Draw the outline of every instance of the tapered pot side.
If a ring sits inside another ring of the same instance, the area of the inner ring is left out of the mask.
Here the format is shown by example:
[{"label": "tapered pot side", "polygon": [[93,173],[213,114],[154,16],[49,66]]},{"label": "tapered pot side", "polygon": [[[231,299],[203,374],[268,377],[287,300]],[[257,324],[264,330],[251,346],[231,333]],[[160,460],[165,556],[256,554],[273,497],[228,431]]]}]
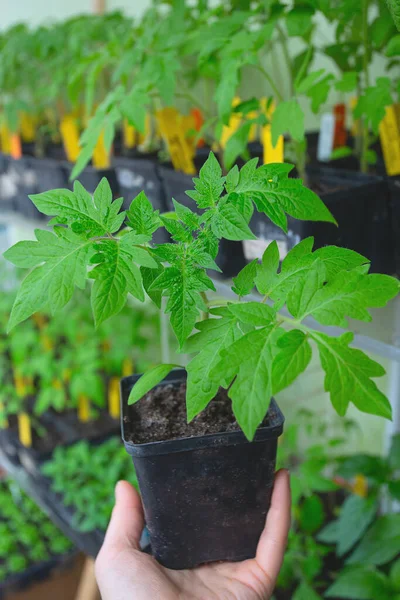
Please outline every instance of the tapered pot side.
[{"label": "tapered pot side", "polygon": [[[270,504],[275,471],[277,440],[283,429],[284,418],[275,401],[271,402],[268,414],[269,426],[258,428],[253,442],[248,442],[241,430],[148,443],[134,444],[135,433],[131,425],[134,418],[135,406],[128,406],[129,392],[140,376],[135,375],[121,379],[121,411],[122,437],[127,451],[132,457],[138,478],[153,555],[164,566],[174,569],[190,568],[203,563],[222,560],[238,561],[254,557]],[[186,378],[186,371],[179,369],[171,372],[160,385],[180,385]]]}]

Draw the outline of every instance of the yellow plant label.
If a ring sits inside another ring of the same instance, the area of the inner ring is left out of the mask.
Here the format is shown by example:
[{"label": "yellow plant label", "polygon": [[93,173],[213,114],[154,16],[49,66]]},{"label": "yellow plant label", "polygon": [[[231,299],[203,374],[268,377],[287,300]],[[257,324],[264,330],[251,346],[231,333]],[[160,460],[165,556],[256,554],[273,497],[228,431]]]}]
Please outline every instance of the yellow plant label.
[{"label": "yellow plant label", "polygon": [[115,419],[119,419],[120,415],[120,408],[119,385],[119,381],[118,377],[112,377],[109,382],[108,395],[108,403],[110,416]]},{"label": "yellow plant label", "polygon": [[145,121],[145,128],[144,133],[139,133],[138,131],[138,144],[141,145],[145,143],[148,139],[150,137],[151,131],[151,119],[150,114],[146,114]]},{"label": "yellow plant label", "polygon": [[[263,163],[266,164],[275,163],[279,163],[284,162],[284,139],[282,135],[279,136],[275,146],[273,146],[272,142],[271,125],[267,123],[262,129],[261,137],[261,141],[263,146]],[[271,119],[275,106],[273,102],[266,111],[268,119]],[[266,102],[264,99],[264,106],[266,106]]]},{"label": "yellow plant label", "polygon": [[100,169],[105,169],[110,167],[110,157],[106,150],[104,139],[104,132],[101,132],[93,153],[93,164],[95,168]]},{"label": "yellow plant label", "polygon": [[[230,118],[228,125],[224,125],[221,136],[220,141],[220,146],[224,149],[228,141],[232,135],[236,132],[240,125],[243,116],[239,113],[233,113]],[[232,102],[232,107],[237,106],[241,101],[239,97],[235,96]]]},{"label": "yellow plant label", "polygon": [[179,113],[175,108],[170,107],[157,111],[157,119],[161,134],[168,148],[172,163],[175,170],[181,171],[187,174],[195,174],[196,170],[193,160],[194,151],[190,146],[184,135]]},{"label": "yellow plant label", "polygon": [[67,157],[70,162],[75,163],[78,157],[80,152],[79,139],[79,133],[78,129],[77,122],[74,116],[70,115],[66,115],[66,116],[62,118],[60,125],[60,131],[65,151]]},{"label": "yellow plant label", "polygon": [[[8,429],[9,423],[8,425],[8,420],[6,416],[4,416],[0,421],[0,428],[4,429]],[[0,402],[0,415],[4,410],[4,404]]]},{"label": "yellow plant label", "polygon": [[[361,124],[359,119],[354,119],[354,116],[352,119],[351,129],[351,133],[354,137],[358,137],[361,133]],[[353,112],[358,102],[358,98],[356,97],[351,97],[349,102],[352,113]]]},{"label": "yellow plant label", "polygon": [[32,447],[32,433],[30,417],[27,413],[20,413],[18,416],[18,422],[19,438],[21,443],[26,447]]},{"label": "yellow plant label", "polygon": [[386,107],[386,111],[385,116],[381,122],[379,127],[379,131],[386,171],[389,176],[400,175],[400,104],[399,104]]},{"label": "yellow plant label", "polygon": [[133,363],[131,359],[125,359],[123,362],[122,370],[122,374],[124,377],[127,376],[132,375],[134,371]]},{"label": "yellow plant label", "polygon": [[36,136],[36,119],[31,115],[22,110],[19,116],[20,130],[22,140],[29,143],[34,141]]},{"label": "yellow plant label", "polygon": [[89,400],[87,396],[83,394],[79,396],[78,405],[78,417],[81,422],[88,422],[90,419],[90,404]]},{"label": "yellow plant label", "polygon": [[127,148],[131,148],[135,147],[136,141],[136,129],[125,119],[123,123],[123,132],[124,146]]},{"label": "yellow plant label", "polygon": [[4,122],[0,127],[0,130],[1,148],[4,154],[10,154],[11,152],[11,138],[10,131],[8,127]]},{"label": "yellow plant label", "polygon": [[357,474],[354,479],[354,481],[352,485],[352,490],[354,494],[359,496],[363,498],[366,498],[368,494],[368,482],[367,478],[363,475],[361,474]]},{"label": "yellow plant label", "polygon": [[16,373],[14,373],[14,378],[15,386],[18,397],[22,398],[25,396],[26,390],[25,382],[23,377]]}]

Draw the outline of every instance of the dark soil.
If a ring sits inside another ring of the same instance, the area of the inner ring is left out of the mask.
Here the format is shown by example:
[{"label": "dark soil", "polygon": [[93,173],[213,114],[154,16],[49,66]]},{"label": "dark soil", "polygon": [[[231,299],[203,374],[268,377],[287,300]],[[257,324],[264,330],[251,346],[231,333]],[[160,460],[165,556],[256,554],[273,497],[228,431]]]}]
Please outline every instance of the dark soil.
[{"label": "dark soil", "polygon": [[[239,426],[232,411],[232,404],[225,389],[221,388],[214,399],[210,402],[206,409],[199,414],[191,423],[187,424],[186,407],[186,383],[181,383],[178,387],[170,384],[153,389],[130,410],[130,417],[125,417],[125,421],[128,425],[128,440],[137,444],[191,437],[240,430]],[[268,425],[267,416],[261,425]]]}]

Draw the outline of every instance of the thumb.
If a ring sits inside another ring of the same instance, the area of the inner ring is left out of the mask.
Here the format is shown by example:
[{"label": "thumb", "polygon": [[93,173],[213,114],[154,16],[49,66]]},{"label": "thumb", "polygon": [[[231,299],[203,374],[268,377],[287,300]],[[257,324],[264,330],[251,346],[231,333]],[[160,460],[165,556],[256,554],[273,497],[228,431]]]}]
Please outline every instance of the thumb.
[{"label": "thumb", "polygon": [[103,550],[111,549],[118,552],[127,548],[137,550],[140,548],[139,544],[144,525],[144,518],[142,505],[140,497],[137,491],[126,481],[119,481],[116,486],[115,492],[116,502],[108,528],[103,546]]}]

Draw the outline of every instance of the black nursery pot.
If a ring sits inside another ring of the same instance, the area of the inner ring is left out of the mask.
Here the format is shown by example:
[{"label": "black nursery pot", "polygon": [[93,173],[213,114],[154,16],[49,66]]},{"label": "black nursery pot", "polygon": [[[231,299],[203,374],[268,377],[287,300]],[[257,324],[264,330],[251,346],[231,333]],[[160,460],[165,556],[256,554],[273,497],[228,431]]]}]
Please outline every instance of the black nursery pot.
[{"label": "black nursery pot", "polygon": [[[121,380],[122,425],[122,437],[127,451],[132,457],[139,483],[153,556],[163,565],[172,569],[192,568],[200,564],[220,560],[239,561],[254,557],[270,504],[274,477],[278,436],[282,433],[284,418],[276,403],[272,401],[268,412],[269,425],[258,429],[254,441],[249,443],[241,431],[229,432],[134,445],[130,438],[133,432],[130,428],[130,421],[134,418],[135,406],[128,406],[127,402],[130,390],[140,376],[134,375]],[[160,385],[179,385],[187,378],[184,370],[172,371]]]},{"label": "black nursery pot", "polygon": [[[97,169],[91,166],[87,166],[76,179],[79,181],[88,192],[93,193],[103,177],[107,178],[111,188],[114,198],[119,197],[119,188],[116,173],[114,168],[104,169]],[[63,165],[68,182],[74,165],[70,163],[66,162]],[[72,182],[70,182],[70,187],[72,186]]]}]

